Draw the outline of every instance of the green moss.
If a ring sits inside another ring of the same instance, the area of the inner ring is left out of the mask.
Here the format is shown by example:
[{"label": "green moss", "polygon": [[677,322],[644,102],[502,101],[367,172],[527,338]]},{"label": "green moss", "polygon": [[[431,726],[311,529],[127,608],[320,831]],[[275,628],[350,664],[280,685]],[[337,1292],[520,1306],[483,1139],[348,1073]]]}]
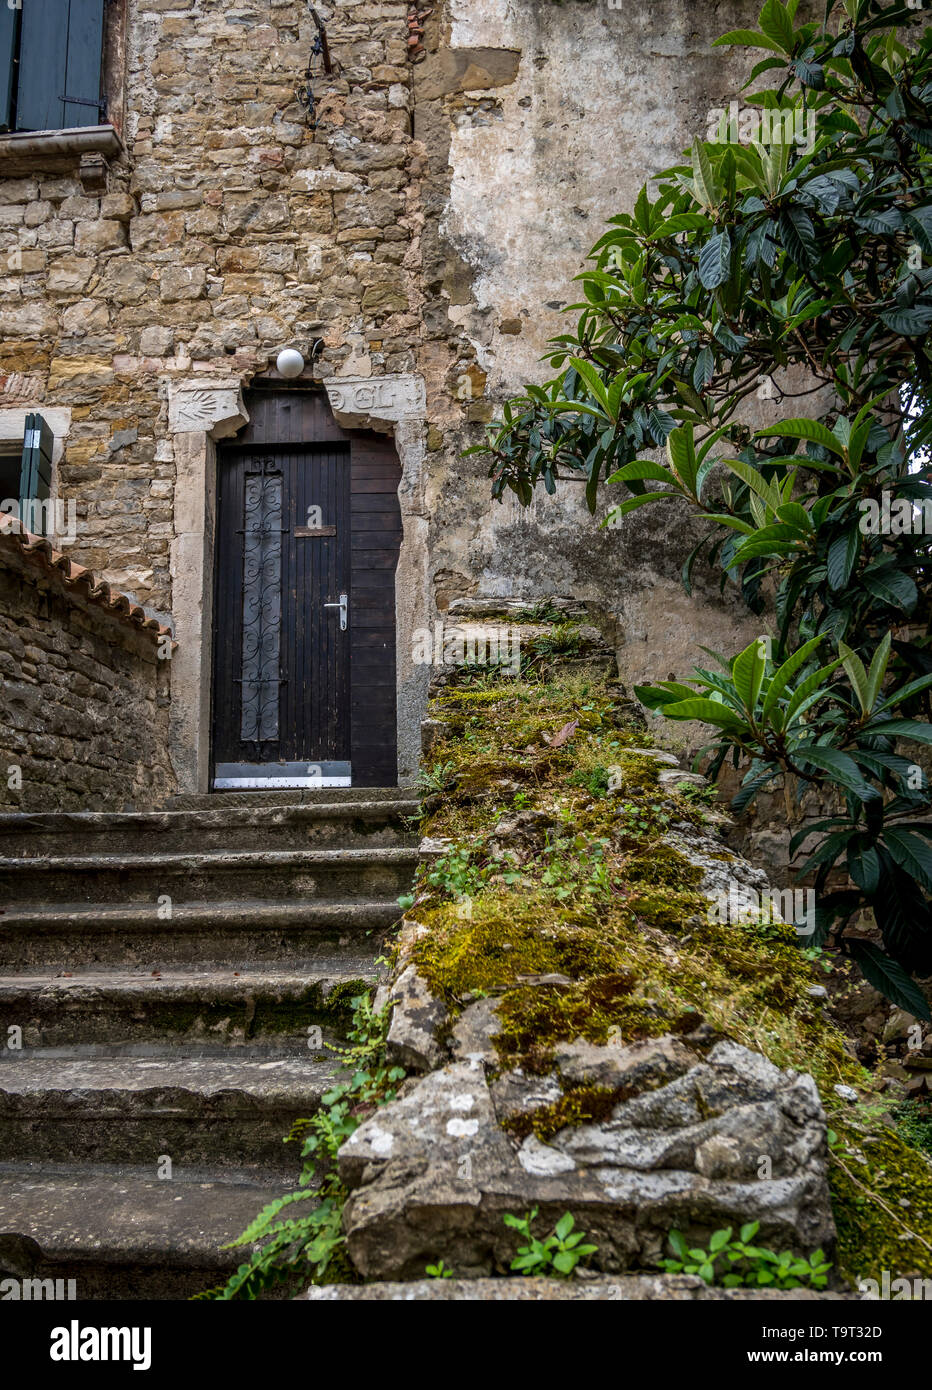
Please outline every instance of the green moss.
[{"label": "green moss", "polygon": [[664,931],[679,932],[694,919],[695,915],[705,910],[705,900],[700,894],[662,889],[654,891],[634,891],[629,900],[629,906],[639,919],[652,926]]},{"label": "green moss", "polygon": [[673,1015],[659,1008],[650,998],[638,992],[639,978],[634,972],[621,971],[593,977],[566,987],[524,987],[507,991],[498,1010],[499,1030],[495,1042],[497,1052],[505,1068],[519,1067],[540,1075],[552,1069],[555,1044],[581,1040],[604,1045],[612,1036],[630,1042],[653,1036],[692,1031],[700,1020],[688,1007]]},{"label": "green moss", "polygon": [[659,773],[663,766],[657,759],[639,754],[622,751],[619,756],[623,790],[626,797],[634,793],[654,793],[658,786]]},{"label": "green moss", "polygon": [[430,931],[413,949],[419,969],[434,991],[452,1003],[473,992],[487,993],[519,984],[521,976],[559,974],[583,978],[616,970],[619,955],[591,909],[567,906],[556,921],[551,905],[527,900],[515,902],[509,892],[500,890],[470,901],[471,918],[465,921],[457,904],[446,904],[418,915]]},{"label": "green moss", "polygon": [[344,1016],[348,1019],[352,1017],[354,1010],[354,1001],[361,996],[371,994],[371,985],[364,980],[358,979],[340,982],[332,987],[326,997],[326,1008],[329,1014]]},{"label": "green moss", "polygon": [[932,1109],[927,1105],[922,1105],[915,1100],[907,1100],[895,1108],[893,1115],[897,1132],[904,1141],[924,1154],[928,1159],[932,1159]]},{"label": "green moss", "polygon": [[[430,929],[414,949],[420,970],[455,1013],[470,999],[490,994],[497,999],[500,1031],[496,1043],[501,1067],[552,1072],[556,1044],[581,1038],[598,1043],[692,1031],[700,1022],[767,1057],[779,1067],[811,1072],[829,1109],[838,1105],[833,1086],[845,1082],[870,1097],[873,1079],[847,1052],[844,1038],[808,993],[817,980],[792,928],[772,922],[717,923],[698,887],[702,873],[663,840],[673,821],[703,825],[701,809],[658,784],[659,763],[629,749],[644,747],[644,730],[627,725],[625,710],[603,673],[567,665],[551,679],[521,678],[445,690],[431,708],[449,727],[436,757],[449,771],[449,788],[428,815],[426,831],[469,847],[479,870],[474,897],[457,903],[439,889],[418,904],[417,919]],[[932,1169],[919,1150],[931,1141],[932,1121],[898,1114],[899,1133],[868,1128],[846,1141],[841,1119],[831,1178],[839,1237],[839,1268],[850,1277],[879,1277],[879,1270],[932,1274],[932,1254],[901,1230],[900,1219],[932,1245]],[[509,883],[487,851],[490,833],[501,817],[526,809],[546,812],[552,826],[550,848],[509,869]],[[609,1111],[614,1096],[594,1087],[576,1087],[533,1115],[512,1117],[507,1126],[518,1138],[531,1132],[546,1140],[563,1127],[595,1121]],[[571,739],[555,750],[547,740],[574,720],[579,724]],[[619,791],[608,789],[615,769],[622,773]],[[734,858],[723,846],[721,862]]]},{"label": "green moss", "polygon": [[868,1133],[838,1122],[839,1140],[834,1149],[830,1179],[838,1237],[837,1260],[839,1271],[855,1283],[861,1278],[881,1279],[884,1269],[894,1278],[910,1275],[932,1276],[932,1165],[890,1128]]},{"label": "green moss", "polygon": [[532,1134],[545,1142],[563,1129],[593,1123],[598,1123],[609,1118],[614,1107],[625,1098],[625,1091],[618,1089],[614,1090],[592,1086],[578,1086],[568,1089],[557,1101],[533,1111],[516,1114],[504,1120],[503,1127],[520,1141]]},{"label": "green moss", "polygon": [[625,878],[633,884],[642,884],[682,891],[698,888],[703,876],[702,871],[671,846],[661,844],[652,846],[648,849],[627,859],[625,863]]}]

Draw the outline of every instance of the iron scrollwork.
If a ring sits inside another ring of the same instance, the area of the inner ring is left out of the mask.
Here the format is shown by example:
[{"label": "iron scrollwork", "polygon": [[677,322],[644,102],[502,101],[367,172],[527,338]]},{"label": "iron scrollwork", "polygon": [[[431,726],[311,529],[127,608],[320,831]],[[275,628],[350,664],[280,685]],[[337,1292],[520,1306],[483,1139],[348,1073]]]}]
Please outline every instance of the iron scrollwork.
[{"label": "iron scrollwork", "polygon": [[244,742],[265,742],[277,740],[279,734],[280,653],[282,598],[282,535],[283,481],[280,474],[252,473],[245,477],[245,489],[241,737]]}]

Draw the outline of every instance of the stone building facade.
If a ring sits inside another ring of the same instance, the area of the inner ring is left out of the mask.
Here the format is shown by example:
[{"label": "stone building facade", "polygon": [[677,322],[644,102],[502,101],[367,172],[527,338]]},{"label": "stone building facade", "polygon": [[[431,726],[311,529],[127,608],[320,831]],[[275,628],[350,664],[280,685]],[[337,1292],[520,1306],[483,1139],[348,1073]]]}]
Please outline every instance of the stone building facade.
[{"label": "stone building facade", "polygon": [[[396,739],[400,780],[414,776],[429,671],[413,659],[417,634],[433,629],[456,597],[524,599],[562,592],[593,604],[615,628],[622,674],[631,680],[685,671],[702,644],[729,648],[749,629],[746,613],[715,590],[687,600],[678,581],[684,547],[663,522],[637,513],[623,530],[600,530],[573,485],[529,507],[491,503],[482,460],[460,457],[507,396],[546,371],[539,360],[602,221],[630,203],[643,180],[670,163],[741,86],[743,60],[709,47],[716,34],[751,21],[757,9],[745,0],[656,0],[648,6],[602,0],[330,0],[313,8],[304,0],[102,0],[102,110],[66,129],[13,129],[0,136],[0,449],[17,446],[28,413],[40,413],[53,431],[51,494],[75,507],[76,531],[67,553],[173,630],[169,755],[175,786],[190,793],[211,786],[211,688],[217,623],[217,461],[248,427],[250,389],[324,391],[338,439],[393,439],[399,470],[400,537],[395,582]],[[313,59],[313,119],[299,97],[321,21],[332,61]],[[23,0],[21,23],[49,4],[49,32],[70,21],[68,0]],[[281,382],[275,362],[284,347],[298,347],[307,363],[298,382]]]}]

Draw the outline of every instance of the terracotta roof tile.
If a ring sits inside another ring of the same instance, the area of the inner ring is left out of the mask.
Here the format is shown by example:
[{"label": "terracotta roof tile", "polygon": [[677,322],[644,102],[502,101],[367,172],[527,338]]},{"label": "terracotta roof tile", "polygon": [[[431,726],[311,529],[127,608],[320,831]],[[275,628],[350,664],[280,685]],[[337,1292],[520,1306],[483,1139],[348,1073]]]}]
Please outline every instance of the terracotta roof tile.
[{"label": "terracotta roof tile", "polygon": [[47,539],[32,534],[21,529],[17,518],[3,513],[0,517],[0,554],[19,552],[37,569],[57,574],[67,588],[73,590],[89,601],[103,608],[113,616],[147,633],[155,640],[172,635],[171,629],[146,613],[143,607],[96,575],[94,571],[73,561],[63,552],[55,550]]}]

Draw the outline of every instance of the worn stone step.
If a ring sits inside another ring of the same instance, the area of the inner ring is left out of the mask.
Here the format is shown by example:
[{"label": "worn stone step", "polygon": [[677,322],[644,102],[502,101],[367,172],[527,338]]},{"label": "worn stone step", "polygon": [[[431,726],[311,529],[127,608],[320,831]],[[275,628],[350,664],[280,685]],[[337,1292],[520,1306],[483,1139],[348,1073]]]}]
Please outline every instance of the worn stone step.
[{"label": "worn stone step", "polygon": [[196,962],[237,969],[276,964],[316,968],[316,961],[345,951],[353,956],[378,955],[382,933],[400,916],[396,896],[348,901],[318,901],[314,899],[172,902],[170,910],[153,900],[137,904],[122,902],[106,904],[64,901],[51,905],[6,905],[0,914],[0,958],[8,972],[50,967],[61,971],[107,965],[145,966],[148,970]]},{"label": "worn stone step", "polygon": [[328,968],[297,973],[284,970],[178,970],[166,972],[84,971],[69,975],[42,973],[0,976],[0,1046],[0,1064],[17,1056],[10,1047],[11,1029],[19,1029],[16,1041],[26,1051],[73,1048],[88,1056],[112,1043],[125,1048],[164,1041],[239,1046],[258,1041],[275,1045],[286,1056],[326,1055],[324,1044],[342,1036],[351,1015],[350,1000],[369,989],[377,977],[370,957],[337,961]]},{"label": "worn stone step", "polygon": [[284,1175],[294,1175],[300,1168],[299,1146],[282,1142],[296,1120],[310,1118],[337,1074],[332,1061],[234,1056],[223,1059],[186,1055],[183,1049],[169,1045],[161,1058],[81,1058],[48,1060],[26,1056],[0,1064],[0,1161],[134,1163],[150,1167],[154,1174],[161,1157],[168,1156],[174,1165],[209,1164],[279,1168]]},{"label": "worn stone step", "polygon": [[390,798],[265,805],[227,803],[214,798],[208,807],[133,813],[84,812],[62,813],[0,814],[0,852],[7,857],[77,856],[149,852],[276,849],[363,848],[412,845],[418,842],[413,824],[419,802],[397,796]]},{"label": "worn stone step", "polygon": [[[161,1181],[150,1171],[120,1167],[18,1167],[0,1164],[0,1275],[25,1281],[62,1279],[66,1298],[70,1293],[67,1280],[75,1280],[73,1291],[78,1300],[149,1299],[184,1299],[222,1284],[248,1255],[248,1247],[223,1251],[222,1246],[240,1235],[264,1206],[284,1194],[280,1181],[246,1172],[213,1170],[178,1172]],[[48,1297],[49,1289],[30,1284],[19,1289],[21,1297]]]},{"label": "worn stone step", "polygon": [[258,789],[216,792],[204,794],[180,794],[168,799],[163,806],[168,810],[198,810],[232,806],[305,806],[343,804],[378,801],[387,802],[400,799],[417,803],[418,793],[411,787],[369,787],[355,786],[348,788],[293,789],[269,791]]},{"label": "worn stone step", "polygon": [[405,1282],[312,1286],[295,1301],[611,1301],[616,1302],[679,1301],[765,1301],[770,1302],[813,1301],[860,1301],[861,1295],[846,1290],[819,1292],[807,1289],[783,1290],[760,1288],[727,1289],[707,1285],[696,1276],[651,1274],[647,1273],[575,1278],[571,1280],[542,1277],[512,1277],[469,1279],[428,1279]]},{"label": "worn stone step", "polygon": [[395,897],[407,889],[418,861],[418,849],[414,846],[361,849],[341,849],[122,854],[0,858],[0,895],[10,903],[50,905],[66,900],[98,903],[184,901],[224,898],[238,900],[300,897],[349,900]]}]

